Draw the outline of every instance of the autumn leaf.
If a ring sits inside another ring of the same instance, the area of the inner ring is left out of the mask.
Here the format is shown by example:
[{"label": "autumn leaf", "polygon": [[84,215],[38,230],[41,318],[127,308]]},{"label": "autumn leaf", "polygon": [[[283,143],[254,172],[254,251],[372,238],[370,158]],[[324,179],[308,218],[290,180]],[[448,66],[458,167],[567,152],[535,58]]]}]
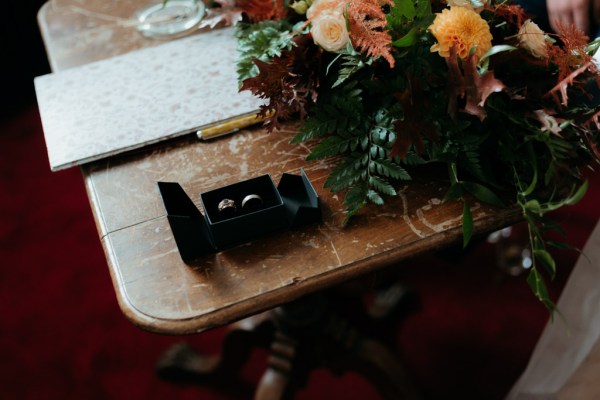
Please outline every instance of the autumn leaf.
[{"label": "autumn leaf", "polygon": [[598,131],[600,131],[600,110],[598,110],[588,119],[589,120],[585,122],[584,126],[588,126],[591,130],[592,128],[592,124],[595,125],[595,126]]},{"label": "autumn leaf", "polygon": [[597,135],[595,141],[593,132],[600,132],[600,110],[598,110],[581,126],[588,131],[584,131],[582,136],[588,147],[592,152],[598,161],[600,161],[600,150],[599,146],[597,142]]},{"label": "autumn leaf", "polygon": [[240,10],[236,11],[222,12],[218,12],[207,10],[205,18],[204,17],[199,26],[200,29],[208,27],[209,28],[214,29],[217,25],[221,25],[225,27],[232,26],[236,24],[242,20],[242,13]]},{"label": "autumn leaf", "polygon": [[458,59],[455,47],[450,50],[450,55],[446,60],[448,68],[448,81],[449,101],[448,110],[451,117],[455,118],[458,110],[458,99],[465,99],[465,107],[460,111],[476,116],[482,121],[487,117],[487,113],[485,109],[485,102],[492,93],[504,91],[505,86],[500,80],[496,79],[492,70],[486,71],[482,76],[477,69],[477,62],[473,54],[468,57],[463,63],[463,72],[458,64]]},{"label": "autumn leaf", "polygon": [[237,7],[236,0],[214,0],[220,7],[207,7],[205,16],[200,23],[199,28],[203,28],[208,27],[212,29],[218,25],[227,26],[232,26],[242,20],[242,15],[243,11]]},{"label": "autumn leaf", "polygon": [[482,75],[477,71],[477,63],[474,55],[471,55],[463,65],[466,89],[466,103],[464,111],[472,115],[476,116],[482,121],[486,118],[487,114],[485,108],[485,102],[492,93],[504,91],[505,86],[500,80],[496,79],[492,70],[489,70]]},{"label": "autumn leaf", "polygon": [[450,56],[445,59],[448,69],[448,84],[447,89],[449,97],[448,112],[452,119],[455,119],[458,112],[458,98],[464,98],[466,89],[465,80],[459,65],[458,64],[458,59],[456,49],[457,48],[453,47],[450,50]]},{"label": "autumn leaf", "polygon": [[[504,19],[514,25],[520,28],[525,20],[529,19],[524,9],[520,5],[514,4],[510,4],[510,2],[503,2],[496,6],[493,11],[495,15]],[[485,8],[490,7],[487,3]]]},{"label": "autumn leaf", "polygon": [[396,96],[402,107],[403,111],[403,119],[394,122],[397,137],[395,142],[393,143],[390,155],[392,157],[398,156],[402,159],[406,156],[411,145],[413,146],[418,154],[421,154],[424,150],[425,145],[422,137],[424,135],[434,142],[438,140],[436,133],[435,125],[425,117],[428,108],[425,97],[418,84],[414,81],[411,88]]},{"label": "autumn leaf", "polygon": [[[556,103],[564,106],[568,106],[568,95],[567,91],[569,86],[576,84],[575,78],[582,74],[591,68],[595,68],[593,61],[591,61],[587,64],[582,66],[576,70],[572,72],[567,76],[560,81],[545,95],[546,97],[551,96]],[[560,100],[558,95],[560,94]]]},{"label": "autumn leaf", "polygon": [[565,120],[561,118],[556,118],[552,115],[554,112],[550,110],[545,110],[541,109],[539,110],[535,110],[533,113],[534,118],[540,122],[541,132],[547,131],[561,138],[561,130],[560,123],[564,122]]},{"label": "autumn leaf", "polygon": [[244,80],[240,90],[248,90],[258,97],[269,100],[267,104],[262,106],[260,114],[267,118],[266,124],[268,131],[276,130],[284,120],[288,120],[297,114],[302,119],[306,116],[308,107],[317,101],[317,91],[319,83],[318,66],[321,50],[317,46],[312,46],[312,40],[308,34],[295,38],[296,45],[290,50],[282,51],[281,57],[273,57],[269,63],[256,59],[252,59],[259,71],[258,75]]}]

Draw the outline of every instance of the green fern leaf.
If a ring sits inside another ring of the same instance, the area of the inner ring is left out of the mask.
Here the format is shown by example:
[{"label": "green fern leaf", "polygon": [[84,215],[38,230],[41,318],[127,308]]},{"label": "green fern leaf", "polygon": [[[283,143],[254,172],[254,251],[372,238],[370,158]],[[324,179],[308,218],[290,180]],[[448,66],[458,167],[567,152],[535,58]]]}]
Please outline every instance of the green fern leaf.
[{"label": "green fern leaf", "polygon": [[377,192],[373,190],[369,190],[367,193],[367,198],[373,203],[377,205],[382,205],[384,204],[384,200],[383,199]]},{"label": "green fern leaf", "polygon": [[347,151],[352,147],[357,147],[359,139],[353,136],[345,137],[334,135],[326,138],[319,144],[314,147],[307,158],[307,161],[317,160],[336,155],[341,154]]},{"label": "green fern leaf", "polygon": [[386,177],[390,177],[394,179],[405,180],[410,180],[411,177],[407,171],[399,165],[390,159],[384,158],[372,160],[372,163],[376,165],[376,170],[378,174]]},{"label": "green fern leaf", "polygon": [[379,192],[390,196],[394,196],[398,193],[396,191],[390,183],[381,178],[377,176],[371,176],[369,179],[369,185]]},{"label": "green fern leaf", "polygon": [[362,169],[354,167],[355,162],[355,158],[349,156],[333,169],[324,183],[324,187],[329,189],[333,192],[338,192],[347,189],[360,179],[364,171]]}]

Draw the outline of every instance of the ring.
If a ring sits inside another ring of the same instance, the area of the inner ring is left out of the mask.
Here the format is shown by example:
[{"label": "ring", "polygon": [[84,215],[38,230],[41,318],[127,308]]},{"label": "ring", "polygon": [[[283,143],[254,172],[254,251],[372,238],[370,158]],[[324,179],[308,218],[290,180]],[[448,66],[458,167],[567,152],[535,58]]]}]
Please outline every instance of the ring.
[{"label": "ring", "polygon": [[221,213],[234,213],[237,209],[234,201],[230,199],[222,199],[218,204],[218,211]]},{"label": "ring", "polygon": [[254,209],[260,207],[263,203],[263,198],[256,194],[251,194],[244,197],[241,204],[242,209]]}]

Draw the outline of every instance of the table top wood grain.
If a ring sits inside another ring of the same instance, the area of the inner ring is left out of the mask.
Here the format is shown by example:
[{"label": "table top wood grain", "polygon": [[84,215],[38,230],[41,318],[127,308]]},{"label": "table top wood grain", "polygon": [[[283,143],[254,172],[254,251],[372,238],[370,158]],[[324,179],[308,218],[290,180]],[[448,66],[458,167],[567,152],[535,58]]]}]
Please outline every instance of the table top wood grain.
[{"label": "table top wood grain", "polygon": [[[119,303],[125,315],[135,324],[146,330],[167,334],[188,334],[219,326],[265,310],[385,267],[402,268],[401,261],[462,240],[462,203],[455,201],[444,203],[442,199],[449,185],[445,170],[434,165],[418,167],[412,171],[414,180],[395,184],[399,196],[387,199],[384,206],[369,206],[344,226],[343,194],[334,194],[323,188],[323,184],[336,159],[307,163],[308,146],[288,143],[299,125],[291,122],[281,131],[270,133],[260,127],[242,130],[232,135],[204,142],[188,136],[118,156],[83,165],[81,169]],[[259,238],[251,242],[205,257],[191,264],[184,263],[179,256],[157,187],[157,181],[178,181],[199,207],[199,193],[256,176],[269,173],[277,184],[283,172],[298,173],[303,167],[319,194],[323,213],[323,222]],[[37,17],[53,71],[58,71],[157,44],[163,41],[143,37],[130,22],[130,16],[144,1],[53,0],[43,5]],[[473,201],[472,211],[476,232],[487,232],[517,222],[521,215],[516,208],[498,209]]]}]

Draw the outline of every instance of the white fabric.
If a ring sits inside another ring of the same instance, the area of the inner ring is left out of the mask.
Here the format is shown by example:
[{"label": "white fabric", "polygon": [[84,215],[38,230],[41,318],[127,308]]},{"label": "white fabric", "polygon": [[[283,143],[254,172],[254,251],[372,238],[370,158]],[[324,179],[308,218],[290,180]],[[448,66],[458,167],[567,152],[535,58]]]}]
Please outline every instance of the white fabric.
[{"label": "white fabric", "polygon": [[557,304],[561,314],[547,324],[534,351],[526,369],[509,394],[506,400],[555,400],[600,399],[600,223],[597,224],[583,249],[583,253],[579,258],[563,291]]}]

